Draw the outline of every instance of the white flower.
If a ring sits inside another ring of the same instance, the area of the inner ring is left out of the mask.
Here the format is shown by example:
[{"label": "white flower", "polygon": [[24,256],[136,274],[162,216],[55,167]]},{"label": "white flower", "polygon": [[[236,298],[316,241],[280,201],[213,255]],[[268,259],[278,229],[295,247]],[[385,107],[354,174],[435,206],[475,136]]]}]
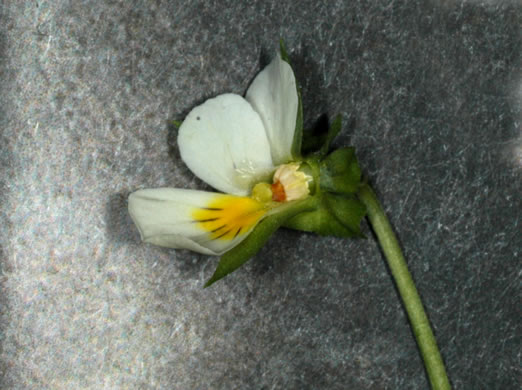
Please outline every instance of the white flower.
[{"label": "white flower", "polygon": [[[290,201],[308,196],[308,177],[297,170],[299,163],[285,164],[293,160],[292,149],[299,105],[295,78],[290,65],[278,56],[255,78],[244,97],[234,94],[224,94],[208,100],[190,112],[179,129],[178,143],[182,159],[197,176],[222,193],[168,188],[138,190],[129,196],[129,212],[145,242],[172,248],[185,248],[205,254],[215,255],[222,254],[241,242],[248,235],[261,219],[277,211],[278,202]],[[267,183],[277,169],[273,184]]]}]

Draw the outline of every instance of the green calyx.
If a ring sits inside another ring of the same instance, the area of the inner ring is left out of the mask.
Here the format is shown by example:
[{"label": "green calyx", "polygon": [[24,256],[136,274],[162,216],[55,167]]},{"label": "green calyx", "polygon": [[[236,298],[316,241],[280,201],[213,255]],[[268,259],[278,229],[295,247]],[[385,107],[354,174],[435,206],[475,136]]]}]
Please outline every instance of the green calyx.
[{"label": "green calyx", "polygon": [[364,237],[360,229],[360,223],[366,214],[366,209],[356,196],[361,184],[361,174],[353,148],[345,148],[337,150],[322,159],[319,154],[310,156],[306,161],[314,173],[315,191],[313,196],[317,198],[317,208],[308,212],[298,214],[287,221],[284,226],[294,229],[315,233],[326,236],[331,235],[339,237]]},{"label": "green calyx", "polygon": [[322,193],[320,196],[316,195],[317,201],[317,207],[313,210],[301,213],[296,215],[287,221],[283,226],[297,230],[315,233],[324,236],[349,237],[364,237],[360,229],[360,221],[366,216],[366,209],[362,203],[354,197],[348,197],[340,195],[328,193]]},{"label": "green calyx", "polygon": [[361,171],[355,155],[355,149],[351,147],[347,147],[336,150],[320,161],[320,186],[323,191],[350,196],[356,193],[360,187],[361,177]]},{"label": "green calyx", "polygon": [[364,237],[360,229],[360,223],[366,214],[366,207],[360,201],[357,196],[361,183],[361,171],[355,153],[355,149],[350,147],[338,149],[327,155],[331,143],[342,127],[341,116],[337,116],[325,135],[315,139],[315,150],[304,160],[311,171],[314,178],[315,188],[313,195],[318,200],[316,209],[305,213],[300,213],[287,221],[284,226],[293,229],[316,233],[325,236],[331,235],[339,237]]}]

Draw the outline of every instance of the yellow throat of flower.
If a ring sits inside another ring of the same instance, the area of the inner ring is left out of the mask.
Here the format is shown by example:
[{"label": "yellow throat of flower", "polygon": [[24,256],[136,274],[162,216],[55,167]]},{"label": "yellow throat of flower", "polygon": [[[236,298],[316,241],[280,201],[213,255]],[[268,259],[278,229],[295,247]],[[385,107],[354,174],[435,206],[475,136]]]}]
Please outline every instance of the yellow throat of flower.
[{"label": "yellow throat of flower", "polygon": [[211,203],[205,208],[196,209],[193,214],[194,220],[202,230],[209,232],[212,239],[232,240],[242,234],[248,233],[255,224],[266,214],[267,210],[264,204],[250,197],[240,197],[229,195],[227,196],[221,196]]},{"label": "yellow throat of flower", "polygon": [[278,204],[285,202],[302,199],[310,194],[309,183],[312,178],[299,170],[300,163],[290,163],[279,166],[274,173],[273,184],[265,183],[259,183],[254,186],[251,197],[241,197],[230,195],[219,195],[204,208],[199,208],[194,211],[192,216],[194,221],[203,230],[210,234],[211,239],[231,240],[249,232],[270,210],[277,208]]}]

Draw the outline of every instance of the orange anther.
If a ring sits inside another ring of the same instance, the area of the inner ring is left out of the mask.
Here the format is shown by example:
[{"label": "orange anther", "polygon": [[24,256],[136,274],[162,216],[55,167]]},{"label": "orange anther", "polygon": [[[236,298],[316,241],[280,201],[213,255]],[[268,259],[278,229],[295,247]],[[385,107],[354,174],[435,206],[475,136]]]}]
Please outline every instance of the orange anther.
[{"label": "orange anther", "polygon": [[284,202],[286,199],[286,195],[283,184],[279,181],[277,181],[271,185],[272,193],[272,200],[278,202]]}]

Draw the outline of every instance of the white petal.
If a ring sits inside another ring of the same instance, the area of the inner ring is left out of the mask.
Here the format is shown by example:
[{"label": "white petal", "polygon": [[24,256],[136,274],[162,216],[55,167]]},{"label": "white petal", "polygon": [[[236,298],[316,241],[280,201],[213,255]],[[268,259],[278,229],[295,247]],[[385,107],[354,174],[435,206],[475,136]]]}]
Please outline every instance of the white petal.
[{"label": "white petal", "polygon": [[239,244],[265,215],[266,211],[251,198],[247,198],[201,191],[166,188],[138,190],[129,196],[129,212],[139,231],[143,241],[157,245],[172,248],[183,248],[210,255],[219,255]]},{"label": "white petal", "polygon": [[298,106],[298,99],[295,76],[289,64],[281,59],[279,53],[274,60],[254,79],[246,94],[246,98],[260,115],[267,133],[269,141],[271,146],[272,158],[275,165],[279,165],[290,161],[292,157],[291,150],[295,131]]},{"label": "white petal", "polygon": [[273,169],[270,147],[262,122],[259,116],[245,99],[238,95],[232,94],[224,94],[208,100],[191,111],[183,122],[179,130],[178,143],[182,159],[197,176],[215,188],[223,192],[239,195],[247,195],[255,184],[266,177]]}]

